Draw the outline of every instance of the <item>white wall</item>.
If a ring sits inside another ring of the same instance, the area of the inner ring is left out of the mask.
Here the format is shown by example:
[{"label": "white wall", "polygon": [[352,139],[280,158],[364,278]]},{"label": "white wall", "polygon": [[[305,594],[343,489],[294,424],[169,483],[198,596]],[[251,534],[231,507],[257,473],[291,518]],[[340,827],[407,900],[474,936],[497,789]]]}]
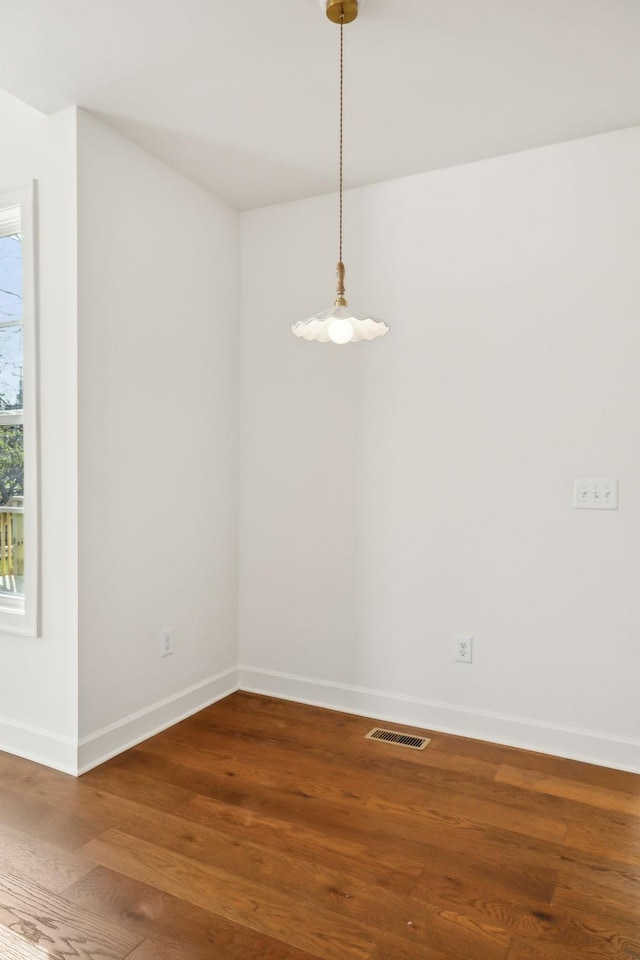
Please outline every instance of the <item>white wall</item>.
[{"label": "white wall", "polygon": [[0,748],[69,770],[75,769],[77,730],[77,571],[76,314],[76,165],[75,112],[74,108],[47,118],[0,91],[0,192],[37,181],[36,279],[38,290],[40,385],[41,572],[42,634],[36,639],[0,633]]},{"label": "white wall", "polygon": [[[235,687],[237,655],[237,318],[239,289],[237,216],[233,210],[81,110],[78,128],[79,357],[80,767],[84,768]],[[175,629],[175,655],[160,659],[160,631],[167,626]]]},{"label": "white wall", "polygon": [[[350,192],[346,208],[347,285],[353,306],[373,309],[393,324],[385,341],[337,348],[297,341],[289,324],[332,301],[336,215],[334,196],[246,213],[242,218],[240,683],[250,688],[639,770],[640,729],[635,682],[640,670],[636,544],[640,528],[639,362],[640,130],[631,130]],[[234,687],[236,681],[237,553],[237,217],[230,209],[86,114],[72,109],[47,119],[0,93],[0,191],[38,180],[38,260],[41,386],[42,636],[36,640],[0,634],[0,747],[70,770],[87,766]],[[620,479],[620,510],[615,513],[574,512],[570,484],[579,476],[614,476]],[[448,640],[458,631],[474,636],[474,665],[453,664]],[[175,627],[176,654],[159,658],[159,631]]]},{"label": "white wall", "polygon": [[[347,288],[353,308],[373,311],[393,325],[384,341],[339,347],[298,341],[288,332],[291,323],[332,303],[336,216],[336,197],[324,197],[246,213],[242,216],[243,300],[241,359],[240,681],[241,686],[640,771],[638,544],[640,540],[640,280],[640,128],[352,191],[345,197]],[[616,512],[572,511],[572,481],[579,477],[618,477],[621,508]],[[474,664],[454,664],[449,642],[456,632],[474,635]]]}]

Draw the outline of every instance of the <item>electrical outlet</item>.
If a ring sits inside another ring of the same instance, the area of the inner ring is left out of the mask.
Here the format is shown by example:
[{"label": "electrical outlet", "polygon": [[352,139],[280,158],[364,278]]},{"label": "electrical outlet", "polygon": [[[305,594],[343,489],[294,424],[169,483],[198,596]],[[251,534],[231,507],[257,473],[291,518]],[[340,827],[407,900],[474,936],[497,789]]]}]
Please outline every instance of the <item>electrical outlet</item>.
[{"label": "electrical outlet", "polygon": [[456,636],[454,639],[454,660],[458,662],[467,663],[472,663],[472,647],[473,641],[471,637],[467,636]]},{"label": "electrical outlet", "polygon": [[161,631],[160,646],[160,653],[161,657],[172,655],[174,652],[174,645],[173,628],[166,628]]},{"label": "electrical outlet", "polygon": [[618,481],[614,479],[579,479],[574,481],[574,488],[573,505],[574,509],[601,509],[616,510],[618,506]]}]

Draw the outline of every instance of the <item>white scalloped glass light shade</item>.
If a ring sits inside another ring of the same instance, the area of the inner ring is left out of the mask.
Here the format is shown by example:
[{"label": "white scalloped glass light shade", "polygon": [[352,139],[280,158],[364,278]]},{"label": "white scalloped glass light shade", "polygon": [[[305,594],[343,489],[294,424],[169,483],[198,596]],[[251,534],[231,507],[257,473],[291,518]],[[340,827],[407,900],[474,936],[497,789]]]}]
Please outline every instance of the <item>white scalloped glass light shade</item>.
[{"label": "white scalloped glass light shade", "polygon": [[328,310],[311,317],[305,321],[299,321],[290,328],[295,336],[310,340],[314,340],[324,343],[331,342],[339,344],[364,340],[371,340],[385,335],[389,330],[389,326],[383,321],[378,321],[373,318],[353,313],[349,307],[333,306]]}]

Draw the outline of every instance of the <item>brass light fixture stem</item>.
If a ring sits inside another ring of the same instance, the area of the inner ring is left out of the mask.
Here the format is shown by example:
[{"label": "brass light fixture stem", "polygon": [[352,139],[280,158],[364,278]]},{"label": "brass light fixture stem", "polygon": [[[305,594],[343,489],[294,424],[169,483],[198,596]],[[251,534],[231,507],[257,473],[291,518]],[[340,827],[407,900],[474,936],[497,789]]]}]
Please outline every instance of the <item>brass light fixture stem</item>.
[{"label": "brass light fixture stem", "polygon": [[337,265],[337,274],[338,278],[337,291],[337,295],[333,306],[341,306],[346,307],[348,304],[345,295],[345,288],[344,284],[345,268],[341,260]]}]

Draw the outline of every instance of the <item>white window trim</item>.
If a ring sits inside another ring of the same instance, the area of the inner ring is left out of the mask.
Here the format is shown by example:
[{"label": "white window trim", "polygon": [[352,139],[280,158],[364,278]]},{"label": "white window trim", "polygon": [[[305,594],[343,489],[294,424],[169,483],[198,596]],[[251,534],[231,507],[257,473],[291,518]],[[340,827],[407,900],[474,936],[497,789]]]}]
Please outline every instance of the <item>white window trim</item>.
[{"label": "white window trim", "polygon": [[24,526],[25,548],[24,601],[0,594],[0,631],[32,637],[40,636],[40,560],[39,539],[40,517],[39,501],[38,410],[37,376],[38,372],[36,295],[35,288],[35,239],[34,184],[0,193],[0,229],[3,235],[17,230],[18,222],[2,216],[2,211],[20,207],[20,229],[22,240],[24,387],[23,392],[24,454],[25,483],[24,492]]}]

